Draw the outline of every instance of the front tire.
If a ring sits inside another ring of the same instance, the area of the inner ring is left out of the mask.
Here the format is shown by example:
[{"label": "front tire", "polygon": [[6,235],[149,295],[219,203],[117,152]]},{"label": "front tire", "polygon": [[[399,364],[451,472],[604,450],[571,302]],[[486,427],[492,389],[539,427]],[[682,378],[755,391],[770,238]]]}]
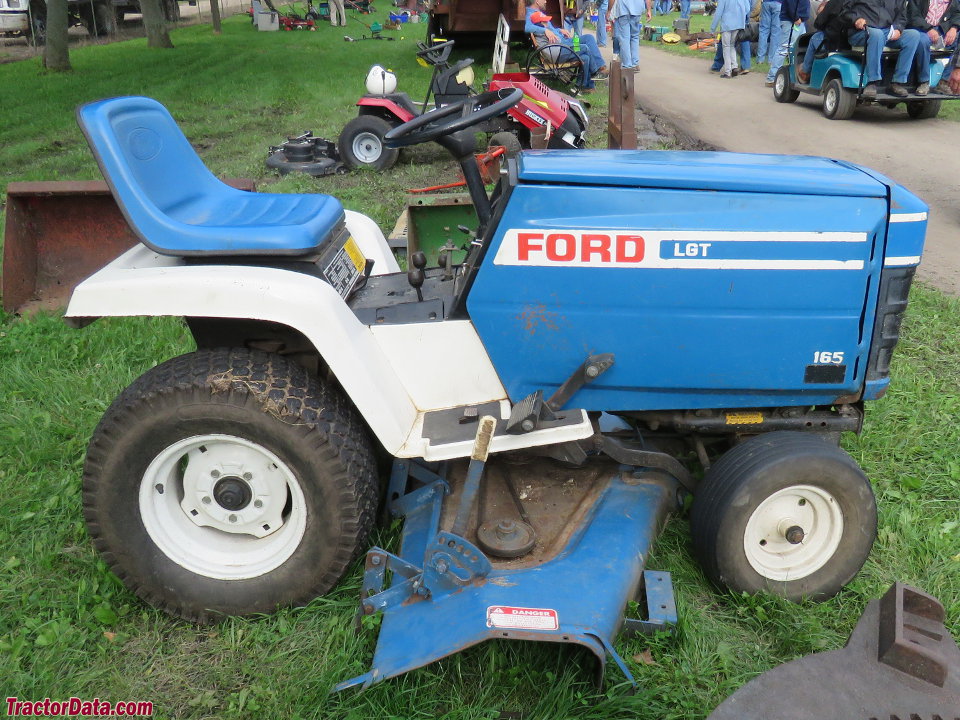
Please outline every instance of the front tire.
[{"label": "front tire", "polygon": [[277,607],[300,605],[332,589],[366,541],[375,517],[378,492],[373,452],[361,422],[346,400],[291,362],[268,353],[223,349],[186,354],[149,370],[115,400],[99,424],[90,443],[84,470],[84,515],[94,544],[114,573],[139,597],[171,614],[202,623],[218,616],[273,612]]},{"label": "front tire", "polygon": [[775,100],[780,103],[794,103],[799,97],[800,91],[793,88],[791,81],[788,67],[782,66],[778,71],[775,77],[773,90]]},{"label": "front tire", "polygon": [[352,169],[367,167],[376,170],[387,170],[395,164],[399,156],[399,150],[385,146],[384,136],[394,126],[383,118],[373,115],[360,115],[346,124],[337,141],[339,154],[344,163]]},{"label": "front tire", "polygon": [[834,120],[844,120],[851,117],[856,106],[856,96],[852,91],[844,87],[839,78],[833,78],[828,83],[824,92],[822,109],[825,117]]},{"label": "front tire", "polygon": [[816,435],[794,432],[772,432],[750,439],[727,452],[707,473],[694,499],[690,521],[694,549],[707,576],[716,584],[738,593],[768,591],[795,601],[805,598],[825,599],[834,595],[855,576],[866,560],[876,536],[877,514],[875,499],[868,479],[849,455]]}]

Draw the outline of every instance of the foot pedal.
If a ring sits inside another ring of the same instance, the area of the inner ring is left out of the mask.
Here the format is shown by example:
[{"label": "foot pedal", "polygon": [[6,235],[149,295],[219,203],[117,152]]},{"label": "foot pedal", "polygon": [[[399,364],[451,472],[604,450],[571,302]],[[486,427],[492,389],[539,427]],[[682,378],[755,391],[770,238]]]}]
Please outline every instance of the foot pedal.
[{"label": "foot pedal", "polygon": [[513,406],[510,417],[506,426],[506,432],[510,434],[520,434],[530,432],[537,429],[540,420],[551,420],[555,418],[548,406],[544,403],[542,390],[537,390]]}]

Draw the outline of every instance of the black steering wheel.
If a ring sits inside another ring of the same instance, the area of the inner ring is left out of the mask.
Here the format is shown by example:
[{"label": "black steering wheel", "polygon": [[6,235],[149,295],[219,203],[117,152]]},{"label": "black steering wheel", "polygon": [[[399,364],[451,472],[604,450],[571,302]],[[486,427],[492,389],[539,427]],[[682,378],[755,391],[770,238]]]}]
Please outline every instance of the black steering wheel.
[{"label": "black steering wheel", "polygon": [[523,91],[519,87],[509,91],[501,90],[489,91],[454,102],[416,117],[405,123],[393,128],[385,134],[384,138],[388,147],[397,148],[424,143],[462,130],[504,113],[523,99]]}]

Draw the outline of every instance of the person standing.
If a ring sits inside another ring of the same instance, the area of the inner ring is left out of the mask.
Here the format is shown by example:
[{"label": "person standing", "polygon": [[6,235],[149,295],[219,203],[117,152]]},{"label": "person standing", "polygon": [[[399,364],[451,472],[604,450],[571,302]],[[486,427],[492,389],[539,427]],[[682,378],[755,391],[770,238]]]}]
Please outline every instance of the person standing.
[{"label": "person standing", "polygon": [[606,47],[607,39],[607,22],[606,18],[608,7],[608,0],[600,0],[597,9],[596,36],[597,43],[599,47]]},{"label": "person standing", "polygon": [[719,0],[711,26],[711,32],[721,31],[722,52],[724,64],[720,78],[734,78],[739,72],[737,60],[737,49],[740,31],[745,27],[747,15],[751,8],[749,0]]},{"label": "person standing", "polygon": [[639,43],[642,13],[645,6],[647,20],[652,20],[652,0],[610,0],[610,4],[607,17],[614,17],[614,33],[618,46],[622,69],[627,70],[637,69],[639,62]]},{"label": "person standing", "polygon": [[334,27],[347,25],[343,0],[328,0],[328,4],[330,16],[330,24]]},{"label": "person standing", "polygon": [[563,28],[578,36],[583,35],[583,29],[585,10],[585,4],[584,0],[562,0],[563,8]]},{"label": "person standing", "polygon": [[779,31],[780,35],[780,43],[777,52],[771,61],[766,79],[767,83],[772,83],[779,69],[784,63],[790,48],[796,44],[800,36],[806,32],[805,24],[809,17],[809,0],[781,0],[780,23]]},{"label": "person standing", "polygon": [[780,42],[780,20],[781,4],[780,0],[763,0],[761,7],[758,47],[758,61],[773,63],[774,57],[779,48]]}]

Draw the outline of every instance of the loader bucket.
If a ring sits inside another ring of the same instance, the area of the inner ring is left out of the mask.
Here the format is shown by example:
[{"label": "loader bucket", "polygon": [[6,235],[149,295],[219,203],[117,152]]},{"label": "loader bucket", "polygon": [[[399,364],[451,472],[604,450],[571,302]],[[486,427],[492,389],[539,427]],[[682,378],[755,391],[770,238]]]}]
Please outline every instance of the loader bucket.
[{"label": "loader bucket", "polygon": [[[2,305],[6,312],[24,315],[42,311],[56,311],[65,307],[75,286],[128,249],[139,242],[117,205],[106,183],[102,181],[11,182],[7,189],[2,282]],[[239,189],[254,190],[254,182],[245,178],[225,181]]]}]

